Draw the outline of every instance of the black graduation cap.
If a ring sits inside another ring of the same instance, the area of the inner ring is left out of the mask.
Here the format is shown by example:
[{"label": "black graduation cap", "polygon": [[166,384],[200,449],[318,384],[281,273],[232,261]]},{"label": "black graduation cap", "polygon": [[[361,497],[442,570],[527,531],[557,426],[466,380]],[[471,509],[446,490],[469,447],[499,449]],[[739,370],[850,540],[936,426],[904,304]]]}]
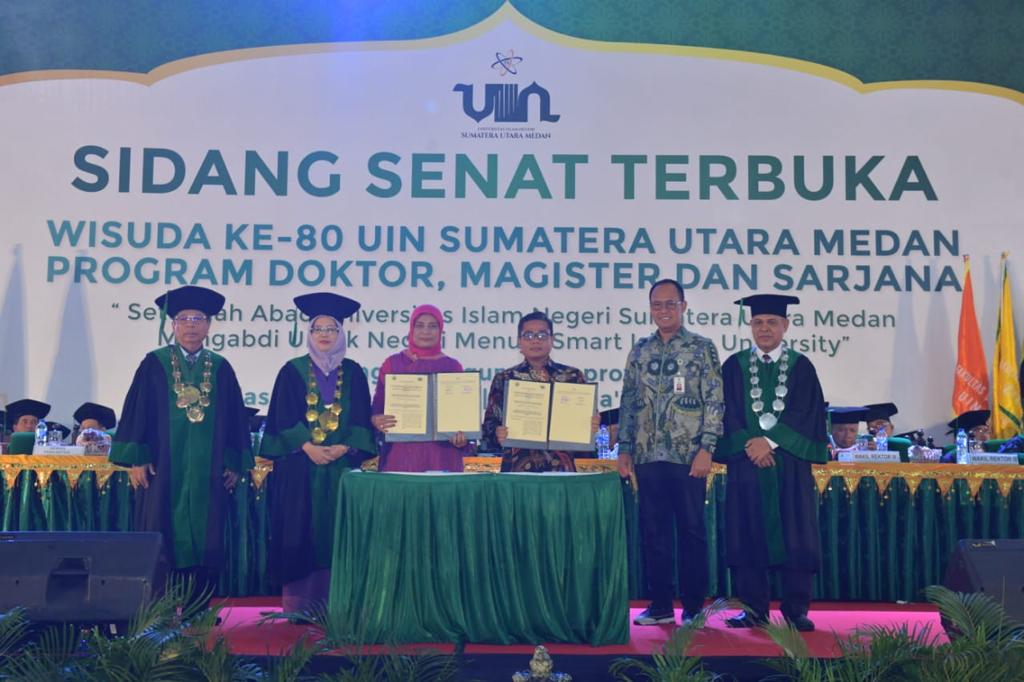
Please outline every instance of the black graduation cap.
[{"label": "black graduation cap", "polygon": [[99,422],[105,431],[115,428],[117,422],[114,410],[106,406],[90,402],[85,402],[77,408],[73,415],[74,420],[79,424],[88,419],[93,419]]},{"label": "black graduation cap", "polygon": [[615,425],[619,424],[619,408],[612,409],[606,410],[600,412],[600,424],[607,426]]},{"label": "black graduation cap", "polygon": [[864,421],[868,422],[880,419],[889,419],[894,415],[898,413],[898,407],[893,403],[884,403],[870,404],[863,406],[867,411]]},{"label": "black graduation cap", "polygon": [[867,410],[863,407],[851,407],[829,406],[828,413],[832,424],[856,424],[865,420]]},{"label": "black graduation cap", "polygon": [[894,438],[900,438],[908,440],[913,444],[925,446],[926,442],[923,429],[920,428],[913,431],[903,433],[894,435]]},{"label": "black graduation cap", "polygon": [[8,403],[6,407],[8,422],[12,428],[22,416],[27,415],[35,416],[39,419],[44,419],[49,413],[51,406],[43,402],[27,398]]},{"label": "black graduation cap", "polygon": [[210,289],[196,286],[184,286],[167,292],[156,299],[154,303],[162,309],[166,308],[166,313],[169,317],[173,317],[183,310],[198,310],[209,316],[214,316],[220,312],[225,302],[224,296]]},{"label": "black graduation cap", "polygon": [[318,292],[295,297],[293,301],[300,311],[311,320],[318,316],[327,315],[339,321],[339,322],[355,314],[360,308],[361,304],[351,299],[337,294],[325,292]]},{"label": "black graduation cap", "polygon": [[991,410],[974,410],[963,413],[959,415],[947,424],[950,430],[946,433],[955,433],[958,429],[963,429],[968,432],[972,429],[985,424],[988,420],[991,414]]},{"label": "black graduation cap", "polygon": [[751,316],[755,316],[765,314],[777,315],[783,317],[787,317],[787,305],[796,304],[800,302],[798,297],[786,295],[768,294],[754,294],[735,301],[737,304],[749,306],[751,310]]},{"label": "black graduation cap", "polygon": [[56,432],[60,432],[60,439],[63,440],[69,436],[71,432],[70,428],[57,422],[47,422],[47,427],[48,433]]}]

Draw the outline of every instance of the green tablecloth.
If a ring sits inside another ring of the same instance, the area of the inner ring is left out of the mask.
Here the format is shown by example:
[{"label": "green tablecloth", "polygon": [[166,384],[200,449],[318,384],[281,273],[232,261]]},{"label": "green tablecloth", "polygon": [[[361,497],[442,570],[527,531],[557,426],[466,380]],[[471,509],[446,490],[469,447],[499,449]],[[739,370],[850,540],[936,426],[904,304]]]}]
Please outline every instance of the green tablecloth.
[{"label": "green tablecloth", "polygon": [[370,473],[353,473],[342,476],[329,607],[362,642],[479,642],[500,643],[576,642],[603,645],[629,641],[626,543],[619,477],[613,473],[547,476],[496,474],[437,476]]}]

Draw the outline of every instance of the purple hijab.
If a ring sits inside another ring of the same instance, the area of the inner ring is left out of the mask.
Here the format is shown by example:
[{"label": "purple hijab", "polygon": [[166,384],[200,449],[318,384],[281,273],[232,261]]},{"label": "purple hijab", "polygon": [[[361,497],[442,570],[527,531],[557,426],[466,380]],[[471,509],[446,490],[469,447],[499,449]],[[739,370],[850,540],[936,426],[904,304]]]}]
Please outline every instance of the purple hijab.
[{"label": "purple hijab", "polygon": [[[309,331],[307,335],[307,347],[311,360],[324,375],[328,375],[342,363],[346,352],[346,335],[341,322],[328,315],[318,315],[310,320]],[[332,320],[339,329],[339,334],[333,346],[326,351],[321,351],[313,344],[312,331],[315,321],[322,318]]]}]

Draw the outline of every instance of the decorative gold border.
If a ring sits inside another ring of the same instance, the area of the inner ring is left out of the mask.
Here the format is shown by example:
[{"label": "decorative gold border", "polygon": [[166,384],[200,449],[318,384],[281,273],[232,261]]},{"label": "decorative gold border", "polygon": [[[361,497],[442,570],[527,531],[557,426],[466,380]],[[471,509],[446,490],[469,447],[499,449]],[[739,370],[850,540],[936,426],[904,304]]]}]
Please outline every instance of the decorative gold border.
[{"label": "decorative gold border", "polygon": [[229,50],[188,57],[163,64],[146,73],[105,70],[56,69],[21,72],[0,77],[0,86],[37,81],[79,79],[104,79],[125,81],[150,86],[168,77],[196,69],[234,62],[276,57],[341,52],[360,52],[434,49],[467,41],[482,35],[506,21],[512,22],[536,37],[551,43],[582,50],[595,51],[669,55],[757,64],[801,73],[832,81],[862,94],[868,94],[890,90],[946,90],[973,93],[1002,98],[1024,105],[1024,93],[1006,87],[967,81],[943,80],[919,80],[889,81],[867,84],[849,73],[824,65],[794,58],[736,50],[686,46],[600,41],[574,37],[541,26],[522,14],[509,3],[499,7],[492,15],[472,26],[443,36],[408,40],[355,42],[347,43],[315,43]]},{"label": "decorative gold border", "polygon": [[[812,468],[818,492],[823,495],[836,477],[840,478],[847,491],[853,491],[865,479],[873,479],[880,493],[885,493],[894,479],[906,482],[912,498],[923,480],[935,480],[941,495],[948,494],[957,480],[965,481],[971,496],[976,497],[985,480],[994,480],[1002,497],[1008,497],[1014,484],[1019,481],[1024,482],[1024,468],[1017,466],[978,465],[974,466],[919,464],[848,464],[835,462]],[[0,459],[0,474],[8,490],[23,471],[34,471],[37,475],[37,486],[43,488],[49,485],[51,475],[58,470],[66,472],[71,486],[76,487],[81,474],[91,470],[96,473],[98,487],[102,488],[113,474],[128,469],[111,464],[104,456],[2,455]],[[496,472],[500,471],[501,457],[469,457],[464,459],[465,472]],[[581,458],[576,460],[577,471],[587,473],[617,471],[617,461]],[[254,489],[260,490],[273,467],[272,460],[257,458],[255,467],[250,473]],[[726,470],[723,465],[715,464],[708,479],[708,487],[712,485],[714,476],[724,475]],[[376,471],[378,462],[376,458],[364,463],[362,469]]]}]

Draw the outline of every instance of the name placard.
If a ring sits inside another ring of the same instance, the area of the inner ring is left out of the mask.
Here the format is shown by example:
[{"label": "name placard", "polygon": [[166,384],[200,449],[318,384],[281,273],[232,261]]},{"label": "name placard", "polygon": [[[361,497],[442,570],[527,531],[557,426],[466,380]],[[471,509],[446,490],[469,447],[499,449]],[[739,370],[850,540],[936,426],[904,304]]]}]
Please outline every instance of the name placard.
[{"label": "name placard", "polygon": [[1003,466],[1019,464],[1019,453],[986,453],[971,453],[970,460],[970,465],[1001,465]]},{"label": "name placard", "polygon": [[855,463],[898,463],[901,461],[899,452],[891,451],[882,451],[859,450],[855,451],[840,452],[838,455],[838,462]]},{"label": "name placard", "polygon": [[40,446],[38,445],[33,448],[33,455],[85,455],[85,450],[84,446],[59,445],[48,445]]}]

